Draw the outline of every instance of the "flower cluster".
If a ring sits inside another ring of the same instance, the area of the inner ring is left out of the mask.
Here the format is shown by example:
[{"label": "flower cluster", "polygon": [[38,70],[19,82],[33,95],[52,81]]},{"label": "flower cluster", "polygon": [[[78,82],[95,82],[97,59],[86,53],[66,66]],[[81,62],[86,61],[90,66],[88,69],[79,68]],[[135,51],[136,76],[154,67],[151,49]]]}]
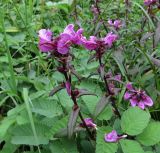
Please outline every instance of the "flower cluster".
[{"label": "flower cluster", "polygon": [[129,100],[132,107],[138,106],[139,108],[144,109],[146,108],[144,107],[151,106],[153,105],[153,101],[152,100],[145,92],[145,91],[139,89],[137,90],[133,88],[131,83],[128,83],[126,86],[127,90],[124,96],[125,101],[126,100]]},{"label": "flower cluster", "polygon": [[88,40],[82,35],[83,33],[83,29],[81,28],[76,31],[74,30],[74,26],[73,24],[69,24],[60,35],[56,38],[52,37],[52,31],[48,29],[41,29],[39,32],[39,49],[43,52],[48,52],[52,51],[57,52],[63,55],[68,54],[71,45],[83,45],[86,49],[91,50],[96,50],[99,48],[103,48],[107,47],[110,48],[115,41],[116,41],[118,37],[117,35],[112,33],[108,33],[105,38],[99,39],[94,36],[90,36],[90,39]]},{"label": "flower cluster", "polygon": [[144,5],[149,6],[154,5],[152,4],[156,4],[157,0],[144,0]]},{"label": "flower cluster", "polygon": [[117,132],[115,130],[111,131],[111,132],[107,134],[106,133],[104,138],[106,142],[117,142],[119,140],[127,137],[127,135],[118,136]]}]

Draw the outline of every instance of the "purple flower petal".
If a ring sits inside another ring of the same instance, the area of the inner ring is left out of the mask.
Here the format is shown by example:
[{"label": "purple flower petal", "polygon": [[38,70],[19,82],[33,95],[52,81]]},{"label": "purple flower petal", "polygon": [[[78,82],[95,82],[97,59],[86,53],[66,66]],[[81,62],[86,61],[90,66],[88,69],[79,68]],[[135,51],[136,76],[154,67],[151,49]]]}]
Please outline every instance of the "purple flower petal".
[{"label": "purple flower petal", "polygon": [[39,38],[44,40],[47,41],[51,41],[52,37],[52,31],[48,29],[43,29],[39,30],[38,34],[39,32]]},{"label": "purple flower petal", "polygon": [[58,51],[59,53],[63,54],[67,54],[69,52],[69,48],[71,45],[71,39],[70,35],[66,34],[63,34],[58,42],[58,47],[57,45]]},{"label": "purple flower petal", "polygon": [[87,126],[91,128],[96,128],[96,124],[94,124],[92,119],[90,118],[85,118],[84,120]]},{"label": "purple flower petal", "polygon": [[73,24],[70,24],[65,27],[67,28],[65,28],[63,33],[62,34],[75,35],[74,26]]},{"label": "purple flower petal", "polygon": [[143,101],[140,101],[138,104],[138,106],[139,108],[144,109],[145,107],[145,105]]},{"label": "purple flower petal", "polygon": [[132,83],[127,83],[126,86],[127,89],[129,90],[133,90]]},{"label": "purple flower petal", "polygon": [[147,95],[144,101],[143,101],[145,105],[149,106],[153,106],[153,103],[152,99],[148,96]]},{"label": "purple flower petal", "polygon": [[131,98],[132,94],[131,93],[127,91],[124,95],[124,99],[127,100]]},{"label": "purple flower petal", "polygon": [[154,4],[158,1],[156,0],[144,0],[144,5],[149,6]]},{"label": "purple flower petal", "polygon": [[119,75],[114,76],[115,79],[121,81],[121,74],[117,74]]},{"label": "purple flower petal", "polygon": [[105,141],[108,142],[117,142],[118,138],[117,132],[114,130],[113,131],[107,134],[105,134]]},{"label": "purple flower petal", "polygon": [[108,24],[111,26],[113,26],[114,25],[112,20],[108,20]]},{"label": "purple flower petal", "polygon": [[38,48],[43,52],[47,52],[51,51],[55,49],[54,44],[53,46],[52,42],[45,41],[41,39],[40,39],[38,44]]},{"label": "purple flower petal", "polygon": [[115,33],[114,35],[112,32],[110,34],[109,32],[105,38],[103,38],[105,44],[109,46],[107,47],[111,47],[114,42],[118,39],[118,37]]},{"label": "purple flower petal", "polygon": [[69,24],[64,30],[64,31],[61,35],[61,36],[65,34],[69,35],[70,37],[70,41],[75,44],[79,44],[78,45],[82,43],[81,40],[82,35],[83,31],[83,29],[81,28],[77,30],[77,32],[74,31],[74,25],[73,24]]},{"label": "purple flower petal", "polygon": [[44,29],[40,29],[42,30],[39,30],[39,41],[38,45],[39,49],[43,52],[47,52],[55,49],[55,47],[52,41],[52,34],[51,30],[47,29],[49,30]]},{"label": "purple flower petal", "polygon": [[94,50],[98,47],[96,42],[97,38],[94,36],[90,36],[90,39],[88,40],[84,37],[81,38],[82,43],[85,48],[89,50]]},{"label": "purple flower petal", "polygon": [[119,29],[122,25],[120,20],[115,20],[114,23],[114,27],[117,29]]},{"label": "purple flower petal", "polygon": [[138,102],[137,99],[131,98],[133,99],[130,99],[131,106],[134,107],[136,106]]}]

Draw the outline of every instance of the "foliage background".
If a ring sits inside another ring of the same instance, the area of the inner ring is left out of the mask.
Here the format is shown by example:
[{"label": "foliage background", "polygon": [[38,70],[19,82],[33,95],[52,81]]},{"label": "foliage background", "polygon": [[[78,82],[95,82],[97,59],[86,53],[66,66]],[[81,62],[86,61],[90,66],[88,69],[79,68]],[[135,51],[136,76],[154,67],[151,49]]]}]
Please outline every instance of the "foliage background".
[{"label": "foliage background", "polygon": [[[72,103],[66,92],[63,90],[54,96],[49,98],[49,93],[63,78],[55,69],[55,63],[50,59],[46,59],[46,55],[41,53],[37,47],[38,41],[37,33],[40,28],[48,28],[53,30],[55,36],[63,31],[64,27],[70,23],[82,26],[87,36],[93,35],[98,32],[101,37],[105,36],[106,32],[102,23],[102,18],[106,26],[108,19],[121,19],[125,24],[124,28],[119,31],[120,38],[111,51],[105,56],[106,69],[114,74],[121,74],[125,82],[130,81],[134,82],[138,86],[147,91],[154,101],[154,107],[149,110],[151,114],[152,119],[159,121],[160,117],[159,103],[160,101],[160,72],[159,70],[160,62],[155,64],[155,60],[149,56],[160,59],[160,46],[158,43],[153,48],[153,41],[148,35],[157,30],[155,34],[159,40],[159,27],[148,15],[143,7],[143,1],[138,0],[134,1],[139,4],[137,6],[134,2],[130,8],[126,8],[123,0],[101,0],[100,4],[101,12],[101,17],[94,22],[94,17],[91,11],[91,6],[93,2],[89,0],[62,0],[64,1],[26,0],[19,1],[13,0],[1,0],[0,5],[1,9],[0,26],[0,114],[0,153],[16,153],[23,152],[30,153],[34,152],[51,153],[77,153],[77,143],[81,152],[87,153],[94,152],[95,142],[90,143],[86,138],[86,136],[83,131],[76,140],[64,138],[58,139],[52,136],[67,126],[68,116],[72,107]],[[93,117],[95,107],[101,96],[104,90],[100,77],[94,76],[79,83],[77,83],[76,77],[74,81],[77,87],[85,88],[98,94],[98,97],[89,96],[85,96],[79,100],[79,104],[86,117]],[[106,148],[110,149],[107,153],[115,152],[115,144],[109,146],[102,141],[101,131],[111,131],[101,125],[112,125],[115,118],[113,114],[111,106],[108,106],[96,121],[100,128],[97,137],[98,145],[100,142],[100,147],[96,147],[96,153],[105,152]],[[82,48],[73,48],[75,53],[76,60],[74,62],[77,71],[85,78],[92,72],[96,70],[98,64],[96,61],[89,64],[86,64],[90,53]],[[124,86],[120,84],[121,92],[117,97],[117,105],[122,112],[128,108],[129,104],[123,101],[123,95],[125,91]],[[156,145],[154,148],[150,147],[146,149],[146,153],[159,152],[160,146]],[[159,11],[156,12],[158,22],[160,20]],[[146,17],[147,21],[144,28],[142,23]],[[119,126],[118,118],[113,126]],[[128,13],[126,17],[126,10]]]}]

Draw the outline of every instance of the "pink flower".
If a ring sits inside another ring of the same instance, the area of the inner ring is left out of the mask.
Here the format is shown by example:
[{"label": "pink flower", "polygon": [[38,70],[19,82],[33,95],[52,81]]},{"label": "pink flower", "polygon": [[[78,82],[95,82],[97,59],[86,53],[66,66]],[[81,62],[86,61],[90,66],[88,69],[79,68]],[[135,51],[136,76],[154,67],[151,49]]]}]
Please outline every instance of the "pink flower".
[{"label": "pink flower", "polygon": [[116,29],[120,29],[118,28],[122,27],[122,22],[119,20],[114,20],[116,21],[109,20],[108,22],[110,26],[112,26]]},{"label": "pink flower", "polygon": [[84,37],[81,38],[82,43],[85,48],[89,50],[97,50],[99,49],[104,50],[108,45],[109,49],[116,40],[117,40],[118,36],[116,34],[108,33],[106,37],[101,39],[98,39],[94,36],[90,36],[90,39],[88,40]]},{"label": "pink flower", "polygon": [[103,38],[103,39],[106,45],[109,45],[107,46],[112,47],[112,45],[118,38],[118,36],[117,35],[112,33],[111,31],[110,34],[109,32],[105,38]]},{"label": "pink flower", "polygon": [[[94,124],[92,119],[90,118],[86,118],[84,119],[86,126],[87,124],[87,127],[91,128],[95,128],[95,130],[97,126],[95,125],[97,124]],[[84,124],[82,123],[81,122],[80,126],[84,127]]]},{"label": "pink flower", "polygon": [[140,90],[136,90],[132,87],[131,83],[128,83],[126,86],[127,90],[125,94],[124,93],[124,98],[125,100],[129,100],[130,102],[132,107],[133,107],[137,106],[142,109],[145,109],[146,105],[147,106],[151,107],[153,105],[153,101],[152,100],[145,92],[145,91],[138,89]]},{"label": "pink flower", "polygon": [[154,4],[158,1],[156,0],[144,0],[144,5],[149,6]]},{"label": "pink flower", "polygon": [[88,40],[87,41],[86,37],[82,37],[81,39],[82,43],[86,49],[91,50],[95,50],[98,46],[97,41],[96,43],[97,39],[95,36],[90,36],[90,39]]},{"label": "pink flower", "polygon": [[55,49],[55,46],[53,42],[52,41],[52,31],[48,29],[46,30],[47,29],[43,29],[39,30],[39,42],[38,46],[39,48],[42,52],[46,52],[51,51]]},{"label": "pink flower", "polygon": [[81,40],[83,31],[84,30],[80,28],[76,33],[74,30],[74,26],[73,24],[69,24],[64,30],[64,32],[60,35],[60,39],[58,43],[58,52],[62,54],[67,54],[71,45],[74,44],[80,45],[81,44]]},{"label": "pink flower", "polygon": [[127,137],[127,135],[118,136],[117,132],[114,130],[113,131],[107,134],[105,134],[105,138],[104,138],[106,142],[117,142],[119,140]]}]

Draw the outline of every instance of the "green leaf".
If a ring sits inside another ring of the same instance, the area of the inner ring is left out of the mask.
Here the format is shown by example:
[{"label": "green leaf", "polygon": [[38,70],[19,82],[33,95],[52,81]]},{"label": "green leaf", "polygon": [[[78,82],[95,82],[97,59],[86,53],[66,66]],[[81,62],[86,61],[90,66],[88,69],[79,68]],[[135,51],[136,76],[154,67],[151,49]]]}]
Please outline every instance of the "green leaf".
[{"label": "green leaf", "polygon": [[105,94],[104,97],[103,95],[97,104],[95,108],[94,115],[96,117],[101,113],[102,115],[102,113],[106,107],[109,103],[110,96],[108,96],[107,98]]},{"label": "green leaf", "polygon": [[104,137],[106,133],[108,133],[112,131],[112,128],[110,127],[101,127],[99,128],[98,128],[97,132],[96,147],[96,153],[116,153],[118,148],[118,144],[116,143],[109,143],[104,141]]},{"label": "green leaf", "polygon": [[111,118],[113,114],[112,108],[109,104],[100,114],[97,118],[100,120],[110,120],[110,118]]},{"label": "green leaf", "polygon": [[17,149],[19,146],[20,145],[15,145],[11,144],[10,140],[10,136],[7,136],[5,139],[5,143],[2,150],[1,149],[0,153],[14,153]]},{"label": "green leaf", "polygon": [[10,127],[16,120],[15,117],[11,116],[9,117],[7,117],[2,120],[0,126],[0,140],[3,140],[3,138],[7,132],[7,131]]},{"label": "green leaf", "polygon": [[123,153],[144,153],[144,151],[138,142],[131,140],[120,140],[121,148],[122,146]]},{"label": "green leaf", "polygon": [[[21,126],[16,126],[12,131],[13,136],[12,137],[11,143],[14,144],[18,144],[33,145],[37,145],[37,142],[34,135],[30,124],[28,123],[29,124],[19,125]],[[45,135],[49,130],[50,129],[46,126],[41,124],[35,124],[35,126],[37,134],[38,144],[48,144],[48,140],[49,140]]]},{"label": "green leaf", "polygon": [[149,112],[144,111],[137,107],[130,107],[129,109],[124,112],[122,116],[121,123],[122,130],[123,132],[128,134],[131,135],[137,135],[141,133],[144,129],[145,128],[146,128],[148,124],[150,119],[150,115]]},{"label": "green leaf", "polygon": [[86,95],[88,96],[83,96],[82,98],[88,109],[91,115],[92,114],[93,114],[95,107],[96,106],[98,101],[99,101],[99,97],[92,96],[90,95]]},{"label": "green leaf", "polygon": [[51,153],[78,153],[76,144],[74,140],[62,139],[60,139],[53,142],[53,143],[49,145],[49,146]]},{"label": "green leaf", "polygon": [[61,120],[59,120],[55,122],[57,123],[52,126],[47,134],[47,136],[52,137],[54,137],[52,136],[56,134],[54,133],[56,133],[65,128],[66,128],[68,120],[68,116],[64,116],[66,117],[59,119]]},{"label": "green leaf", "polygon": [[35,99],[33,102],[33,106],[32,111],[36,113],[47,117],[52,118],[56,116],[58,116],[62,114],[62,110],[60,106],[55,100],[51,100],[46,98],[42,98],[38,99]]},{"label": "green leaf", "polygon": [[146,146],[149,146],[157,144],[159,141],[160,143],[160,122],[150,122],[149,124],[141,134],[137,136],[137,140],[141,143]]}]

